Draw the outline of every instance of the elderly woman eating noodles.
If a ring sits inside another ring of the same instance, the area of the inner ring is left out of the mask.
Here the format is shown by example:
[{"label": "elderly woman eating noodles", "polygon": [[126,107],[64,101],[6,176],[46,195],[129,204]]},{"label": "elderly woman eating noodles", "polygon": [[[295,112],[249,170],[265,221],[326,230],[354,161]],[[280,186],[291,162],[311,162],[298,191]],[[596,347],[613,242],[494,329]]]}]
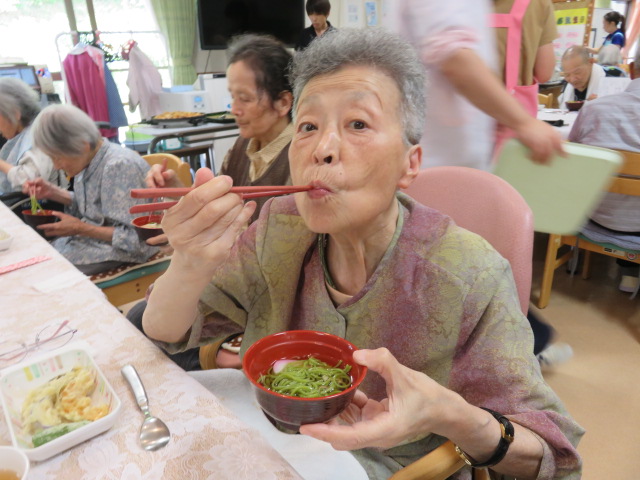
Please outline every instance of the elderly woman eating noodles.
[{"label": "elderly woman eating noodles", "polygon": [[[292,180],[295,185],[311,184],[315,189],[267,202],[258,219],[246,230],[241,229],[256,207],[230,192],[229,177],[214,178],[206,169],[197,172],[195,189],[164,215],[163,226],[175,251],[170,267],[155,283],[143,321],[145,332],[171,352],[224,340],[244,330],[241,356],[254,341],[274,332],[299,329],[320,330],[344,337],[366,351],[355,357],[382,374],[370,373],[359,388],[374,407],[344,421],[360,425],[391,417],[377,438],[370,436],[366,442],[335,442],[340,448],[383,446],[387,450],[363,449],[353,452],[372,478],[385,478],[450,438],[474,465],[488,464],[495,472],[520,478],[579,478],[581,463],[575,447],[583,432],[544,381],[533,353],[531,329],[521,311],[509,263],[481,238],[456,226],[450,218],[419,204],[397,190],[408,187],[419,171],[422,153],[419,144],[424,118],[423,72],[412,48],[389,32],[371,28],[327,33],[294,59],[292,70],[295,132],[289,152]],[[370,355],[398,359],[398,383],[414,385],[402,393]],[[332,442],[336,437],[330,425],[303,426],[302,431]],[[508,445],[500,429],[509,422],[514,426],[514,441]],[[470,469],[464,468],[455,478],[470,479]]]},{"label": "elderly woman eating noodles", "polygon": [[58,237],[53,240],[52,245],[80,270],[87,275],[98,273],[128,262],[139,263],[146,261],[157,250],[140,241],[131,222],[133,218],[127,211],[134,202],[129,195],[129,189],[144,187],[144,179],[149,166],[137,153],[110,142],[102,137],[93,120],[78,108],[68,105],[54,105],[43,109],[32,127],[34,145],[50,157],[56,168],[63,170],[74,179],[74,191],[70,192],[54,185],[41,178],[25,183],[23,190],[26,194],[33,187],[38,199],[50,199],[65,205],[65,213],[53,212],[61,221],[38,226],[48,237]]}]

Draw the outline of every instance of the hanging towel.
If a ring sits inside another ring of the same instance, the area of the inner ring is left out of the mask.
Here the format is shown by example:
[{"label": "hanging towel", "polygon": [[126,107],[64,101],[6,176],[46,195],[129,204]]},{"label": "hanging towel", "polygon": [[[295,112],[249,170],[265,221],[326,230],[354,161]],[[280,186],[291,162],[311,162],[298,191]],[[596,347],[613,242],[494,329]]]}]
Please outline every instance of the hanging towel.
[{"label": "hanging towel", "polygon": [[142,51],[139,47],[134,45],[129,52],[129,72],[127,82],[130,90],[129,101],[129,107],[132,113],[139,104],[140,106],[141,117],[145,120],[163,112],[159,104],[158,95],[162,90],[162,80],[159,72],[152,62]]}]

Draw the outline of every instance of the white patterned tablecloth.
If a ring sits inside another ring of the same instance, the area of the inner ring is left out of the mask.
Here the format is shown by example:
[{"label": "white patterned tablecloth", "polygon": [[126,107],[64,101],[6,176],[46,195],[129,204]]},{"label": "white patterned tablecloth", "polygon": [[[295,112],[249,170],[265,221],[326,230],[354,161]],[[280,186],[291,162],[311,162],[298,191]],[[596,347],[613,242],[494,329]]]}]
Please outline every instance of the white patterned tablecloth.
[{"label": "white patterned tablecloth", "polygon": [[[166,358],[158,348],[133,327],[117,309],[108,303],[101,291],[61,256],[43,239],[0,203],[0,227],[14,237],[10,249],[0,252],[0,268],[40,255],[52,256],[51,260],[0,275],[0,320],[1,342],[32,342],[36,334],[46,326],[69,320],[72,327],[77,329],[76,337],[90,345],[92,355],[122,401],[121,414],[113,427],[103,434],[46,461],[32,464],[29,480],[51,479],[176,480],[193,479],[272,480],[301,478],[291,466],[278,454],[256,430],[244,423],[222,405],[215,396]],[[127,363],[133,364],[139,372],[148,393],[152,413],[165,421],[171,431],[171,441],[166,447],[155,452],[145,452],[138,444],[138,433],[143,418],[119,370]],[[0,419],[0,445],[10,445],[10,436],[3,413]]]}]

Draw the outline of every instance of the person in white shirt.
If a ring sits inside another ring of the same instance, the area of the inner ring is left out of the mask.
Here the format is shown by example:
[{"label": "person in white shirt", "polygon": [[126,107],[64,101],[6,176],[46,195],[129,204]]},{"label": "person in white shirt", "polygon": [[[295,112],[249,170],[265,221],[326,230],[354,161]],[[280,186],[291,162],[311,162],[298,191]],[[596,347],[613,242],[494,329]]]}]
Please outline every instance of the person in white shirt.
[{"label": "person in white shirt", "polygon": [[562,56],[561,63],[563,74],[567,84],[558,101],[562,109],[567,101],[583,101],[594,100],[598,95],[598,90],[600,82],[606,75],[604,69],[593,62],[587,49],[582,46],[575,45],[567,49]]},{"label": "person in white shirt", "polygon": [[[640,152],[640,48],[637,48],[635,59],[630,72],[632,80],[625,91],[600,98],[583,106],[572,128],[569,139],[571,141],[600,147]],[[640,197],[611,193],[607,193],[598,207],[591,215],[591,220],[612,233],[621,232],[628,239],[635,235],[640,245]],[[640,282],[638,278],[638,265],[628,261],[618,261],[622,268],[622,278],[619,289],[626,292],[636,291]]]}]

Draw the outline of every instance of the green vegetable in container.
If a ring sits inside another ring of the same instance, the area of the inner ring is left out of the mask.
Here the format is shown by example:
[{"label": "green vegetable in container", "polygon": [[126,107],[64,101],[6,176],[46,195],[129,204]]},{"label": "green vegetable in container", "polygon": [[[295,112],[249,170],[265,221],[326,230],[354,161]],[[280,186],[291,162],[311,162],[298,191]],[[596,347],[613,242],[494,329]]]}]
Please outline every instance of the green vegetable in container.
[{"label": "green vegetable in container", "polygon": [[38,447],[64,435],[92,422],[87,421],[79,421],[81,422],[65,423],[45,429],[33,435],[32,442],[34,447]]}]

